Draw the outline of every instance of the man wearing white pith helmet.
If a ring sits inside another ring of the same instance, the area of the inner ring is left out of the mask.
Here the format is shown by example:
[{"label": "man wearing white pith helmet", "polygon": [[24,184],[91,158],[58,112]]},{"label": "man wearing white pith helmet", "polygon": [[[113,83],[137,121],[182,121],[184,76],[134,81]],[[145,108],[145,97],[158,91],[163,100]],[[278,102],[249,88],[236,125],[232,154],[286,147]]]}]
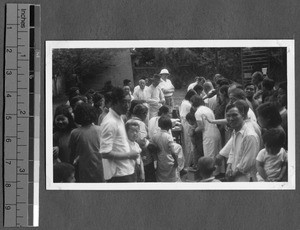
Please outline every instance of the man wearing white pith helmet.
[{"label": "man wearing white pith helmet", "polygon": [[169,79],[167,79],[170,74],[168,70],[167,69],[163,69],[160,71],[161,81],[159,85],[157,86],[161,88],[161,89],[164,94],[165,100],[165,105],[169,107],[170,111],[173,111],[174,103],[173,96],[173,92],[174,94],[175,89],[172,83]]}]

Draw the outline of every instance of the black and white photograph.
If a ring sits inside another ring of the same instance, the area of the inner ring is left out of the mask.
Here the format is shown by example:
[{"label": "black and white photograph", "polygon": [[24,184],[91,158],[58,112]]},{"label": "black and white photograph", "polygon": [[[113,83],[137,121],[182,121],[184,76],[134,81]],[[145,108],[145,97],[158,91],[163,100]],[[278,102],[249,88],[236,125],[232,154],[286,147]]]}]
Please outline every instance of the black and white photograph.
[{"label": "black and white photograph", "polygon": [[46,187],[50,190],[260,190],[295,189],[295,105],[294,40],[145,40],[119,41],[73,40],[71,41],[46,41]]}]

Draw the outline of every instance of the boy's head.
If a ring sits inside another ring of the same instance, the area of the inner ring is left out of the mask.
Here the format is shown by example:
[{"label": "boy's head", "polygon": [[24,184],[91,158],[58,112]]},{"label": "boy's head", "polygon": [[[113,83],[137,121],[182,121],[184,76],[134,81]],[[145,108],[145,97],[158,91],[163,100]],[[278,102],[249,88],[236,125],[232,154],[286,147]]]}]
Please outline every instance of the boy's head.
[{"label": "boy's head", "polygon": [[159,153],[160,149],[159,151],[159,147],[155,144],[156,143],[150,142],[147,147],[147,148],[149,152],[150,153],[155,155]]},{"label": "boy's head", "polygon": [[192,105],[192,107],[197,108],[203,105],[205,105],[204,101],[203,100],[202,96],[198,95],[195,95],[191,97],[190,101]]},{"label": "boy's head", "polygon": [[211,177],[216,168],[215,165],[214,159],[210,157],[206,156],[203,157],[202,157],[198,160],[197,169],[197,170],[199,174],[202,178],[203,179]]},{"label": "boy's head", "polygon": [[158,116],[168,116],[170,112],[169,107],[168,107],[164,105],[160,107],[158,111]]},{"label": "boy's head", "polygon": [[167,131],[171,129],[172,127],[172,123],[170,118],[163,116],[159,118],[158,122],[158,126],[163,130],[167,130]]},{"label": "boy's head", "polygon": [[262,82],[262,86],[263,90],[271,91],[275,85],[275,84],[274,80],[267,78],[265,78]]},{"label": "boy's head", "polygon": [[66,163],[62,162],[60,163],[54,164],[54,172],[53,170],[54,176],[54,183],[72,183],[76,182],[75,175],[75,169],[73,165]]},{"label": "boy's head", "polygon": [[262,135],[263,142],[268,153],[276,155],[284,145],[285,143],[286,136],[285,132],[281,129],[277,128],[273,128],[268,130]]},{"label": "boy's head", "polygon": [[190,112],[186,115],[186,119],[191,126],[192,124],[192,126],[196,124],[196,117],[195,119],[194,113]]},{"label": "boy's head", "polygon": [[82,104],[77,105],[74,111],[75,122],[80,125],[85,126],[92,124],[96,119],[96,113],[94,107],[91,105],[86,103],[82,103]]},{"label": "boy's head", "polygon": [[136,121],[128,121],[125,125],[125,127],[127,134],[129,140],[132,141],[136,141],[138,137],[139,131],[140,126],[139,125]]}]

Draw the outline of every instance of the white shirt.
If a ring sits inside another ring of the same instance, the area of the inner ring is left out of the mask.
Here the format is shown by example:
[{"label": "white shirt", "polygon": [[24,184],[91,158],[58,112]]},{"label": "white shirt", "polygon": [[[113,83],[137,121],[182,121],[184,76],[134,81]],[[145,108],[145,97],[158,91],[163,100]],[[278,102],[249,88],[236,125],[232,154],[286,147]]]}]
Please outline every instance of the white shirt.
[{"label": "white shirt", "polygon": [[131,160],[134,165],[135,163],[136,162],[139,166],[141,163],[141,156],[140,154],[142,151],[138,143],[134,141],[132,141],[128,139],[128,141],[131,151],[135,151],[139,153],[138,158],[135,160]]},{"label": "white shirt", "polygon": [[[153,117],[149,120],[148,129],[148,134],[150,139],[153,139],[154,135],[155,135],[161,131],[161,129],[158,125],[158,121],[160,117],[158,116],[154,117]],[[172,132],[171,129],[167,132],[172,136]]]},{"label": "white shirt", "polygon": [[[100,152],[101,154],[110,152],[115,153],[122,153],[127,154],[130,150],[124,123],[121,117],[115,111],[110,108],[108,113],[103,120],[100,127],[101,128],[100,141]],[[124,160],[106,159],[103,158],[104,177],[106,181],[107,180],[113,177],[130,175],[134,173],[134,165],[132,160],[128,159]]]},{"label": "white shirt", "polygon": [[185,119],[187,114],[190,112],[191,107],[191,103],[187,100],[184,99],[181,104],[180,107],[179,113],[181,118],[181,119]]},{"label": "white shirt", "polygon": [[216,125],[214,124],[209,123],[206,119],[203,119],[203,115],[207,117],[210,120],[215,120],[215,117],[213,111],[209,108],[205,106],[200,106],[197,110],[195,114],[196,121],[202,121],[203,125],[204,123],[203,135],[203,139],[206,138],[215,137],[218,132],[219,134],[219,131]]},{"label": "white shirt", "polygon": [[[161,80],[161,81],[158,86],[158,87],[162,89],[162,91],[165,90],[174,90],[174,87],[172,83],[169,79],[166,79],[166,81],[162,79]],[[173,91],[172,93],[165,93],[164,96],[167,97],[171,96],[173,95]]]},{"label": "white shirt", "polygon": [[[259,149],[263,148],[262,147],[261,134],[261,130],[258,124],[249,119],[247,119],[246,121],[245,119],[245,124],[248,125],[248,128],[252,128],[256,133],[258,135],[260,144],[259,145]],[[221,155],[227,158],[229,157],[229,154],[231,150],[232,140],[232,138],[230,138],[222,149],[221,148],[220,155]]]},{"label": "white shirt", "polygon": [[198,83],[197,81],[193,83],[192,83],[188,86],[187,91],[188,91],[194,88]]},{"label": "white shirt", "polygon": [[156,87],[155,87],[152,85],[151,85],[146,89],[145,90],[145,94],[146,100],[150,100],[149,104],[152,105],[150,104],[160,103],[158,102],[164,100],[164,95],[162,91],[158,86]]},{"label": "white shirt", "polygon": [[242,128],[237,132],[233,131],[231,138],[231,148],[228,160],[228,164],[232,164],[232,169],[233,171],[237,168],[241,173],[250,175],[251,172],[255,171],[255,160],[257,155],[259,151],[260,141],[258,136],[252,127],[251,129],[248,124],[244,124]]},{"label": "white shirt", "polygon": [[133,96],[135,100],[146,100],[146,93],[145,95],[146,90],[148,87],[149,86],[144,86],[146,87],[142,90],[139,85],[135,87],[134,90]]},{"label": "white shirt", "polygon": [[[217,105],[217,95],[214,96],[210,98],[205,99],[204,102],[206,103],[207,107],[208,107],[212,110],[216,110],[215,109]],[[208,94],[210,93],[215,89],[212,89],[212,90],[208,92]]]},{"label": "white shirt", "polygon": [[264,166],[263,167],[266,173],[268,178],[273,179],[277,178],[280,174],[283,162],[287,162],[287,154],[284,148],[280,148],[282,149],[276,155],[268,154],[269,153],[265,150],[267,149],[262,149],[258,154],[256,160],[264,163]]},{"label": "white shirt", "polygon": [[255,114],[251,108],[249,108],[247,115],[249,119],[256,123],[257,123],[257,119]]}]

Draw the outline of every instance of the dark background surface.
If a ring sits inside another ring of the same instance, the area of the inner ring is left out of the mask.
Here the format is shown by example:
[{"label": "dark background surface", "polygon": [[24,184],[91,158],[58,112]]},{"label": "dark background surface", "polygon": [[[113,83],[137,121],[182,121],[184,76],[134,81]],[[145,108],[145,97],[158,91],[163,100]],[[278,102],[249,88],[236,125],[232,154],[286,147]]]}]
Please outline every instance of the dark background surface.
[{"label": "dark background surface", "polygon": [[[300,71],[297,61],[299,57],[300,13],[300,2],[296,0],[274,1],[252,1],[234,0],[229,2],[224,0],[208,1],[170,1],[154,0],[150,1],[96,0],[54,0],[50,1],[22,1],[22,3],[41,3],[42,28],[42,79],[44,79],[45,62],[44,55],[44,45],[46,40],[64,40],[71,39],[92,40],[123,39],[128,40],[155,39],[295,39],[295,71],[296,75]],[[41,129],[41,136],[40,199],[40,212],[39,229],[300,229],[299,211],[300,205],[300,196],[299,189],[292,191],[45,191],[45,153],[44,149],[45,139],[44,129]],[[0,53],[3,60],[5,13],[5,3],[18,1],[0,1]],[[41,121],[42,127],[45,120],[44,103],[42,103]],[[3,95],[0,94],[0,106],[3,107]],[[3,62],[0,62],[0,68],[3,74]],[[300,96],[299,90],[296,90],[296,99]],[[296,116],[300,113],[298,104],[296,110]],[[300,163],[296,153],[296,166]],[[0,86],[3,87],[3,78],[0,79]],[[296,87],[300,85],[296,76]],[[300,135],[297,129],[296,141]],[[297,166],[296,175],[300,172]],[[300,177],[297,177],[297,187]],[[4,198],[0,196],[1,204]],[[46,98],[42,95],[42,102]],[[0,220],[2,226],[3,215]],[[300,148],[297,142],[296,149]],[[44,92],[44,84],[41,91]]]}]

